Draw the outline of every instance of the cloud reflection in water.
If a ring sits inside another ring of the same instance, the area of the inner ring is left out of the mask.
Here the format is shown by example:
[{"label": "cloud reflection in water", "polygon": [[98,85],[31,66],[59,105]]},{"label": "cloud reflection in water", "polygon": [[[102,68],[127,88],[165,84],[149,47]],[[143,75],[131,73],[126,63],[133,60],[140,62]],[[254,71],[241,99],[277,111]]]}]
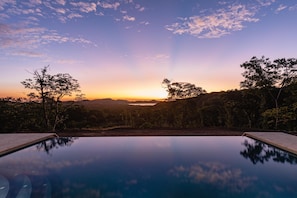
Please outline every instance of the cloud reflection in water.
[{"label": "cloud reflection in water", "polygon": [[201,163],[203,162],[190,166],[176,166],[169,171],[169,174],[178,178],[185,182],[198,183],[204,183],[213,185],[220,189],[228,189],[232,192],[240,192],[244,191],[247,187],[251,186],[253,181],[257,180],[257,177],[249,176],[243,176],[241,169],[236,168],[230,169],[225,165],[221,163],[217,162],[211,162]]}]

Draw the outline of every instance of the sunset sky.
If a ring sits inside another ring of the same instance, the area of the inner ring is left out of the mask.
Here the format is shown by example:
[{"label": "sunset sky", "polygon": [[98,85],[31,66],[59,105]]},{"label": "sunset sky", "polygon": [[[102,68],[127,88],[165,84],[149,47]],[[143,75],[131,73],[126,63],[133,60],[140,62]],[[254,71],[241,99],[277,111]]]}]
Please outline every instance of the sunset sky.
[{"label": "sunset sky", "polygon": [[102,98],[125,99],[161,99],[166,97],[166,93],[161,83],[165,77],[173,81],[193,83],[203,88],[208,92],[238,89],[242,80],[240,64],[249,60],[253,56],[264,56],[272,59],[296,57],[297,47],[297,1],[291,0],[157,0],[28,0],[0,0],[0,97],[25,97],[29,91],[22,86],[20,82],[31,77],[34,70],[50,65],[50,74],[68,73],[80,83],[82,91],[88,99]]}]

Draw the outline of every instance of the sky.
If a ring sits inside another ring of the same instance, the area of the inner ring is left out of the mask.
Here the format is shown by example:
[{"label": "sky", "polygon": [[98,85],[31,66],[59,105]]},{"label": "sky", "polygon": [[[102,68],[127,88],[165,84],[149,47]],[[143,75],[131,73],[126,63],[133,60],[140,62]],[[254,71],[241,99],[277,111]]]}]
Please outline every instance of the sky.
[{"label": "sky", "polygon": [[188,82],[205,89],[208,93],[212,92],[239,89],[239,83],[243,80],[241,64],[255,56],[259,57],[264,56],[273,60],[279,58],[296,58],[297,30],[297,1],[291,0],[162,0],[155,1],[148,0],[0,0],[0,97],[25,97],[30,90],[25,89],[20,82],[28,78],[32,78],[32,72],[49,65],[49,73],[53,74],[62,73],[68,73],[79,82],[82,91],[87,99],[105,98],[122,99],[164,99],[168,95],[161,83],[166,78],[178,82]]}]

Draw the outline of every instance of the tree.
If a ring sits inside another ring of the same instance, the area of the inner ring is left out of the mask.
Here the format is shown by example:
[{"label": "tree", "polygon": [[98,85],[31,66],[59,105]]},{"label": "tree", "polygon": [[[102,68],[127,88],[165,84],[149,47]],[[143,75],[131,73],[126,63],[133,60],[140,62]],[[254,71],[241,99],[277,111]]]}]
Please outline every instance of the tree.
[{"label": "tree", "polygon": [[[240,65],[240,66],[246,70],[242,74],[245,80],[240,83],[241,88],[249,88],[247,89],[256,88],[262,88],[268,91],[270,95],[273,99],[275,104],[276,113],[275,114],[275,129],[278,125],[279,114],[278,116],[279,103],[279,99],[283,88],[289,85],[296,79],[297,75],[296,76],[297,70],[297,59],[293,58],[285,59],[286,58],[277,59],[272,62],[268,59],[263,56],[260,59],[253,57],[248,61]],[[273,91],[276,90],[276,93]]]},{"label": "tree", "polygon": [[66,73],[59,73],[54,75],[48,74],[49,65],[39,70],[35,70],[32,74],[33,74],[33,78],[27,79],[21,82],[24,87],[35,91],[29,93],[28,95],[30,99],[35,101],[41,104],[42,116],[43,123],[45,130],[50,131],[55,131],[58,124],[62,124],[66,119],[66,115],[64,114],[65,110],[62,105],[62,101],[61,101],[64,96],[72,96],[73,93],[80,93],[80,87],[77,80],[73,78],[70,74]]},{"label": "tree", "polygon": [[196,87],[194,84],[183,82],[172,82],[166,78],[165,78],[162,83],[162,84],[166,89],[166,90],[168,93],[168,100],[182,99],[186,98],[190,98],[198,96],[198,95],[206,93],[206,91],[200,87]]}]

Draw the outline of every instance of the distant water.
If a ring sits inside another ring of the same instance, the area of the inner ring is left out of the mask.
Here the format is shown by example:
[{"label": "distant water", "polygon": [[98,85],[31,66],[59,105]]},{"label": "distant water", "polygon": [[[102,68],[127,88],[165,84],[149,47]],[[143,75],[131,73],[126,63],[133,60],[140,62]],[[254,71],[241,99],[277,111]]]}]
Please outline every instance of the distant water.
[{"label": "distant water", "polygon": [[134,106],[153,106],[157,104],[158,103],[129,103],[129,105]]}]

